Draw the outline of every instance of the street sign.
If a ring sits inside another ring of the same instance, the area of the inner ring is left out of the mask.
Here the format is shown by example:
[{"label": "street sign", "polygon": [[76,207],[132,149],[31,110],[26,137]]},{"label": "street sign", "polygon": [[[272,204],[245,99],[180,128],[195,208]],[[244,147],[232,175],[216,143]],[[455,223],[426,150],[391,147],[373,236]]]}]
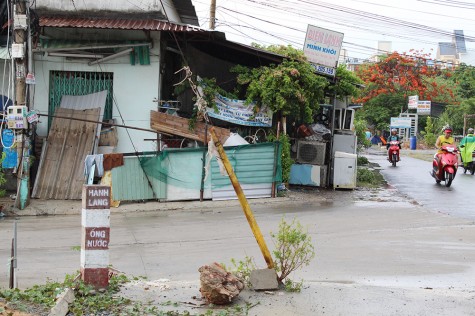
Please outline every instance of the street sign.
[{"label": "street sign", "polygon": [[414,95],[416,96],[409,96],[408,99],[408,109],[417,109],[418,105],[419,98],[418,95]]},{"label": "street sign", "polygon": [[417,114],[422,115],[430,115],[431,111],[431,101],[418,101],[417,110]]},{"label": "street sign", "polygon": [[405,117],[391,117],[390,127],[393,128],[411,128],[411,118]]},{"label": "street sign", "polygon": [[334,76],[336,72],[335,70],[337,65],[344,34],[330,30],[310,25],[308,25],[303,51],[308,60],[316,70],[318,72],[328,75]]}]

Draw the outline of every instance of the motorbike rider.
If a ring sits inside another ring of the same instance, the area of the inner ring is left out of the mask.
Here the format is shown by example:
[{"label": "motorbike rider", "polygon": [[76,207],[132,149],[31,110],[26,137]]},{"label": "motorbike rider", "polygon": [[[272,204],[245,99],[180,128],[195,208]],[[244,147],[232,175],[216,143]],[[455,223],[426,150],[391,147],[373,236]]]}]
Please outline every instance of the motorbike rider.
[{"label": "motorbike rider", "polygon": [[452,128],[448,125],[447,125],[443,127],[443,130],[444,134],[439,136],[435,144],[438,150],[438,154],[442,153],[441,147],[445,145],[449,145],[454,144],[454,138],[450,135],[452,135]]},{"label": "motorbike rider", "polygon": [[462,162],[465,162],[464,166],[471,161],[472,161],[472,152],[475,151],[475,139],[474,130],[473,128],[469,128],[467,132],[468,132],[466,136],[461,140],[459,147],[460,149]]},{"label": "motorbike rider", "polygon": [[[435,145],[438,150],[438,151],[434,156],[440,164],[440,159],[441,159],[440,155],[443,153],[442,146],[446,145],[450,145],[454,144],[454,138],[450,135],[452,135],[452,129],[449,125],[445,125],[447,126],[444,126],[442,130],[443,130],[444,134],[439,136],[436,141]],[[434,166],[434,172],[437,173],[438,169],[438,167]]]},{"label": "motorbike rider", "polygon": [[[386,146],[387,150],[389,151],[390,144],[391,141],[397,141],[399,142],[398,147],[399,145],[399,149],[401,149],[401,140],[399,136],[398,134],[397,136],[397,129],[393,128],[392,130],[391,128],[391,134],[392,135],[388,136]],[[398,161],[400,161],[400,159],[398,156]],[[389,153],[388,151],[388,155]]]}]

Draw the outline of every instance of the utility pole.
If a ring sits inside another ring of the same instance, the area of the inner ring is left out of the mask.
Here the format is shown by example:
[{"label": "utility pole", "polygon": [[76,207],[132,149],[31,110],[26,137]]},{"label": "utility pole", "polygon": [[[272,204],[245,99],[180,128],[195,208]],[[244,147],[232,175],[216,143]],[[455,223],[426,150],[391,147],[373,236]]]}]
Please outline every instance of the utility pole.
[{"label": "utility pole", "polygon": [[211,0],[210,9],[210,17],[209,28],[212,30],[216,29],[215,28],[215,23],[216,5],[216,0]]},{"label": "utility pole", "polygon": [[[14,105],[19,107],[24,106],[24,110],[22,111],[22,115],[26,116],[27,109],[26,94],[26,73],[28,68],[26,55],[27,39],[27,32],[29,32],[28,22],[29,20],[26,14],[26,0],[16,0],[13,11],[14,15],[14,43],[12,49],[12,55],[15,60],[15,72],[16,76],[15,83],[15,100]],[[19,163],[17,167],[17,191],[15,203],[15,208],[24,209],[29,203],[29,154],[30,142],[27,131],[28,126],[26,123],[23,128],[17,129],[17,139],[16,137],[18,158]]]}]

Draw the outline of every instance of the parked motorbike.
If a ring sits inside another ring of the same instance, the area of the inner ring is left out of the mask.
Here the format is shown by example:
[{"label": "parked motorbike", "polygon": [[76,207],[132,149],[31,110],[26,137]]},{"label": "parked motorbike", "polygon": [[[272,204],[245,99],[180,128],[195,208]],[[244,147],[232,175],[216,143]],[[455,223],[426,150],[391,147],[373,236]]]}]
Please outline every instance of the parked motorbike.
[{"label": "parked motorbike", "polygon": [[388,154],[388,158],[389,162],[391,162],[393,167],[395,167],[397,162],[399,161],[399,156],[400,148],[399,146],[400,142],[398,141],[390,141],[389,144]]},{"label": "parked motorbike", "polygon": [[441,183],[439,182],[444,181],[446,187],[450,187],[455,177],[457,171],[458,165],[458,150],[456,146],[452,145],[445,145],[441,147],[442,153],[435,156],[433,162],[433,169],[431,173],[432,177],[434,177],[436,183]]}]

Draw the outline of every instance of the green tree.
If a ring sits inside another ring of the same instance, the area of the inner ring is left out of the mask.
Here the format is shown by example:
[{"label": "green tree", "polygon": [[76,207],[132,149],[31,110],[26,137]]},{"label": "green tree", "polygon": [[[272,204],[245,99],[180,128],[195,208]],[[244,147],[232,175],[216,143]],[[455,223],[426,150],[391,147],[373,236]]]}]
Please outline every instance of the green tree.
[{"label": "green tree", "polygon": [[298,120],[306,122],[313,122],[313,116],[317,113],[320,103],[324,102],[325,96],[336,97],[342,100],[346,96],[356,97],[360,93],[358,86],[363,83],[355,74],[349,71],[343,66],[337,67],[335,81],[331,83],[329,78],[316,74],[313,67],[308,62],[302,51],[289,46],[281,46],[273,45],[265,47],[256,43],[252,46],[284,56],[284,61],[278,65],[265,66],[253,69],[241,66],[234,67],[231,71],[238,74],[238,84],[246,88],[246,98],[248,102],[256,102],[257,107],[267,105],[275,112],[280,111],[283,116],[292,116]]},{"label": "green tree", "polygon": [[368,128],[368,124],[366,120],[361,117],[360,112],[361,111],[357,111],[354,121],[355,130],[357,138],[358,150],[359,150],[363,147],[369,147],[371,144],[370,140],[366,138],[366,134],[365,133]]},{"label": "green tree", "polygon": [[[463,123],[464,114],[475,114],[475,97],[462,101],[460,105],[447,106],[444,112],[435,123],[436,131],[441,132],[442,127],[447,124],[451,125],[454,130],[454,134],[462,134],[464,121]],[[469,119],[468,124],[473,126],[475,122],[475,119]]]},{"label": "green tree", "polygon": [[362,109],[358,110],[359,116],[363,119],[367,121],[368,125],[373,126],[377,130],[384,130],[388,129],[390,122],[390,118],[399,116],[402,108],[407,104],[407,100],[402,93],[395,93],[393,94],[381,94],[371,99],[365,103]]},{"label": "green tree", "polygon": [[420,133],[422,133],[424,137],[424,141],[426,145],[432,148],[434,145],[436,141],[437,137],[436,130],[431,117],[430,116],[426,118],[425,130]]},{"label": "green tree", "polygon": [[263,106],[268,106],[274,112],[281,112],[283,116],[292,116],[302,121],[311,122],[313,117],[317,112],[319,108],[319,104],[324,100],[324,89],[328,85],[328,81],[324,78],[315,74],[309,63],[298,60],[290,60],[286,59],[281,64],[277,65],[264,66],[257,68],[251,69],[241,66],[234,67],[232,71],[238,73],[237,79],[238,84],[247,86],[246,93],[246,100],[250,103],[255,102],[257,109]]},{"label": "green tree", "polygon": [[467,65],[463,63],[456,68],[452,77],[453,82],[457,85],[457,94],[461,97],[466,99],[475,97],[475,67]]}]

